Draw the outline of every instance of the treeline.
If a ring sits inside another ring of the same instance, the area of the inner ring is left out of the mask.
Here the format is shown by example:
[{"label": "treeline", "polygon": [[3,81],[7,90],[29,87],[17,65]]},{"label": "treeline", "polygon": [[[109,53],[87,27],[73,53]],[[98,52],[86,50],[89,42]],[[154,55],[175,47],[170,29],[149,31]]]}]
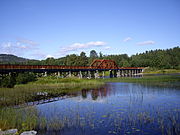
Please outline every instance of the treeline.
[{"label": "treeline", "polygon": [[85,52],[81,52],[79,55],[75,54],[71,54],[57,59],[53,58],[48,58],[45,60],[38,61],[36,60],[30,60],[22,64],[39,65],[59,65],[78,66],[89,66],[94,59],[108,59],[113,60],[117,63],[119,67],[150,67],[158,69],[180,69],[180,50],[179,46],[170,49],[162,50],[161,49],[148,51],[134,55],[130,56],[126,55],[128,54],[110,55],[104,55],[100,52],[101,53],[97,53],[95,50],[91,50],[90,53],[89,57],[87,56]]},{"label": "treeline", "polygon": [[29,82],[36,81],[37,79],[37,78],[35,74],[30,72],[26,72],[24,73],[11,73],[11,75],[0,76],[0,87],[11,88],[15,87],[14,86],[14,85],[19,84],[25,84]]}]

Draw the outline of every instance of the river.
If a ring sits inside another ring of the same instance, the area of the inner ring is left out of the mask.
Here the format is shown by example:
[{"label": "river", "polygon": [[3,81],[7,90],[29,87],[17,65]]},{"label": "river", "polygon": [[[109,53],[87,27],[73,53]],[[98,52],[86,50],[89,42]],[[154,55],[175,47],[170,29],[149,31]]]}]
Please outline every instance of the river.
[{"label": "river", "polygon": [[42,104],[36,106],[40,116],[46,118],[47,129],[38,131],[38,135],[110,135],[131,134],[136,135],[147,134],[151,135],[168,134],[180,134],[180,89],[171,87],[158,87],[151,85],[146,85],[134,83],[119,83],[108,83],[101,87],[102,88],[88,90],[84,89],[77,92],[71,93],[71,96],[67,96],[67,98],[53,102]]}]

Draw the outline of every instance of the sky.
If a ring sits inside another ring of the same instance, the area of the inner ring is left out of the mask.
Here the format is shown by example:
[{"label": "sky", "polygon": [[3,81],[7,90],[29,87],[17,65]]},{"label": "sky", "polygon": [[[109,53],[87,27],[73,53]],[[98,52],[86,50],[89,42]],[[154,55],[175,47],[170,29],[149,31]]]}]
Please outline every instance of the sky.
[{"label": "sky", "polygon": [[180,46],[180,0],[0,0],[0,54],[12,54],[26,58],[37,59],[44,59],[48,57],[52,57],[57,58],[65,56],[69,54],[79,54],[84,51],[88,57],[91,50],[96,50],[97,53],[101,52],[105,55],[112,54],[122,54],[126,53],[130,56],[137,53],[141,53],[147,50],[164,49]]}]

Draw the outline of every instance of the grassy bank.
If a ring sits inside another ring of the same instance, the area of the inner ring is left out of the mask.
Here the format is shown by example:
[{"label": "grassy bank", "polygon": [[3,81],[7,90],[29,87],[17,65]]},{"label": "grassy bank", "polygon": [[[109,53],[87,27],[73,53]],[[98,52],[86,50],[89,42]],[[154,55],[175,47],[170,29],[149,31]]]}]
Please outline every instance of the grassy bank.
[{"label": "grassy bank", "polygon": [[161,69],[148,68],[144,70],[146,71],[142,72],[145,74],[167,74],[180,73],[180,70],[178,69],[163,69],[159,70]]},{"label": "grassy bank", "polygon": [[[77,91],[83,89],[94,88],[104,84],[104,82],[95,80],[82,79],[76,78],[64,78],[48,77],[44,77],[42,78],[37,78],[39,79],[35,82],[32,82],[27,84],[15,85],[15,87],[13,88],[0,88],[0,106],[7,106],[14,105],[23,104],[27,102],[33,101],[37,101],[43,99],[60,96],[68,93],[73,91]],[[43,93],[46,93],[44,96]]]},{"label": "grassy bank", "polygon": [[109,82],[120,82],[135,83],[139,83],[145,85],[149,85],[159,87],[167,87],[176,88],[180,88],[180,76],[178,75],[161,75],[157,76],[153,75],[155,76],[146,76],[139,78],[126,77],[116,78],[109,78],[102,80],[102,81],[106,83]]},{"label": "grassy bank", "polygon": [[102,80],[105,82],[132,82],[139,83],[143,82],[141,83],[146,82],[180,82],[180,76],[176,75],[161,75],[159,76],[146,76],[137,78],[133,77],[135,78],[131,77],[127,77],[113,78],[109,78]]}]

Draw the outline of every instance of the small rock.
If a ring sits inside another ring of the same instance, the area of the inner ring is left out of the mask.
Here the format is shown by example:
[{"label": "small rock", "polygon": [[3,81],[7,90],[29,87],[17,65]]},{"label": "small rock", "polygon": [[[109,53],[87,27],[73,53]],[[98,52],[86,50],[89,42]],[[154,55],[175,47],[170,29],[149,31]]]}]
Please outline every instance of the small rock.
[{"label": "small rock", "polygon": [[20,134],[21,135],[36,135],[37,133],[37,131],[33,131],[35,130],[31,131],[26,131]]},{"label": "small rock", "polygon": [[14,135],[19,131],[16,129],[11,129],[4,131],[0,131],[0,135]]}]

